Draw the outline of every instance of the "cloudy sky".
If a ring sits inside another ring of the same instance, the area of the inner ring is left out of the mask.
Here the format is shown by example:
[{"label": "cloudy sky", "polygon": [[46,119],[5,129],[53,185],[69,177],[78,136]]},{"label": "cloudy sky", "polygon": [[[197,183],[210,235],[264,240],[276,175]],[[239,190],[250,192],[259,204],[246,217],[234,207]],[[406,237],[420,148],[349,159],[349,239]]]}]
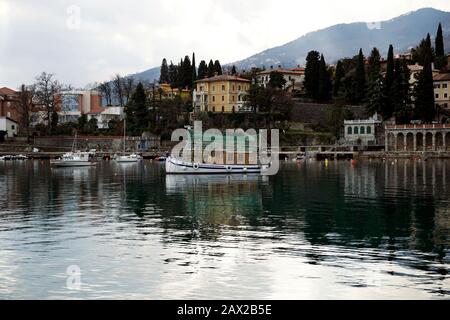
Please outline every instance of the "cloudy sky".
[{"label": "cloudy sky", "polygon": [[301,1],[297,0],[182,0],[95,0],[0,0],[0,87],[5,86],[16,88],[22,83],[31,83],[36,75],[43,71],[54,73],[60,81],[82,88],[89,83],[109,79],[114,73],[127,74],[143,71],[160,64],[163,57],[177,61],[184,55],[196,52],[197,60],[214,58],[226,63],[240,60],[265,49],[291,41],[306,33],[335,24],[362,21],[382,21],[425,6],[450,11],[450,1],[446,0],[344,0],[340,1],[328,0]]}]

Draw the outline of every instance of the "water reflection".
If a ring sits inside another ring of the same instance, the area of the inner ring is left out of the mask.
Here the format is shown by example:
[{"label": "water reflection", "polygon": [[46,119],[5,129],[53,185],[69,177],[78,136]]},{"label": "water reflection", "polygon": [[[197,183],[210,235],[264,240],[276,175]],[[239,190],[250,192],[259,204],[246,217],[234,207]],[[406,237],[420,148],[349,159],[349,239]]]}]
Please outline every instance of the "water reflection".
[{"label": "water reflection", "polygon": [[[285,164],[278,175],[273,177],[247,176],[213,176],[165,175],[163,165],[148,162],[136,164],[101,163],[97,168],[50,168],[47,162],[0,163],[0,191],[5,196],[0,203],[0,278],[5,279],[0,286],[0,297],[44,297],[209,298],[399,298],[447,297],[449,293],[450,204],[447,183],[450,170],[448,161],[374,161],[360,162],[353,166],[348,162]],[[80,293],[65,290],[65,268],[71,264],[79,264],[85,275],[85,287]]]}]

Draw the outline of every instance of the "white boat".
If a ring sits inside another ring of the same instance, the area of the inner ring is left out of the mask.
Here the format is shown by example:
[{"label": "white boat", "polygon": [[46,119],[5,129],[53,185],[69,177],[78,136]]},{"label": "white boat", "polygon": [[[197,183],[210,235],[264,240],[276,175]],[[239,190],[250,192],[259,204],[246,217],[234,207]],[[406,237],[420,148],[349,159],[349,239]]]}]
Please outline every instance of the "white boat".
[{"label": "white boat", "polygon": [[252,165],[220,164],[198,163],[194,163],[182,161],[169,156],[166,162],[166,173],[169,174],[261,174],[265,170],[269,169],[269,166],[263,165]]},{"label": "white boat", "polygon": [[50,161],[50,165],[58,167],[88,167],[97,165],[97,163],[91,160],[93,153],[89,152],[74,151],[75,149],[77,137],[77,133],[76,132],[72,147],[72,151],[64,154],[58,159]]},{"label": "white boat", "polygon": [[82,152],[78,151],[76,152],[70,152],[65,154],[59,159],[53,160],[50,162],[52,166],[61,167],[81,167],[94,166],[98,163],[91,161],[91,153],[87,152]]},{"label": "white boat", "polygon": [[27,160],[28,158],[26,156],[22,155],[5,155],[0,157],[0,161],[11,160]]},{"label": "white boat", "polygon": [[142,156],[132,153],[134,154],[129,155],[115,156],[114,160],[119,163],[134,163],[139,162],[143,160]]},{"label": "white boat", "polygon": [[124,129],[123,146],[124,150],[123,151],[123,155],[119,156],[114,156],[114,160],[119,163],[135,163],[139,162],[143,160],[142,156],[141,156],[137,154],[133,153],[130,155],[126,155],[126,119],[124,119]]}]

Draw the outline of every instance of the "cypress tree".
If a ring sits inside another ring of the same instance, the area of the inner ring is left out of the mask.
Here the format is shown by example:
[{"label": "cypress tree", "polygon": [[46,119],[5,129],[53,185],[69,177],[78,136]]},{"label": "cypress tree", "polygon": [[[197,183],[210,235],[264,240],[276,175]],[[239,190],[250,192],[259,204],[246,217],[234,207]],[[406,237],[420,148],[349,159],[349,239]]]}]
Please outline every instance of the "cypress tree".
[{"label": "cypress tree", "polygon": [[160,76],[159,83],[168,83],[170,82],[169,75],[169,69],[167,64],[167,60],[164,58],[162,61],[162,63],[160,71]]},{"label": "cypress tree", "polygon": [[432,60],[430,56],[425,57],[424,67],[421,73],[420,73],[414,89],[414,115],[417,120],[422,120],[429,123],[434,119],[436,113],[434,95],[433,77],[432,72],[431,62]]},{"label": "cypress tree", "polygon": [[442,27],[440,22],[439,24],[435,41],[435,53],[436,57],[435,62],[435,67],[440,70],[446,67],[446,63],[444,45]]},{"label": "cypress tree", "polygon": [[237,71],[235,65],[233,65],[231,70],[231,74],[234,75],[238,74],[237,73]]},{"label": "cypress tree", "polygon": [[423,66],[425,65],[427,58],[428,60],[431,56],[431,61],[434,61],[434,54],[433,49],[431,45],[431,38],[429,34],[428,33],[426,38],[421,40],[420,45],[415,48],[412,51],[412,56],[413,62],[418,63]]},{"label": "cypress tree", "polygon": [[174,65],[172,61],[171,60],[169,67],[169,81],[170,85],[172,88],[176,88],[178,85],[178,70],[177,66]]},{"label": "cypress tree", "polygon": [[378,112],[377,113],[383,114],[383,107],[385,99],[383,88],[383,85],[381,73],[381,66],[380,62],[381,58],[380,54],[377,48],[373,48],[368,60],[369,64],[369,69],[367,99],[367,109],[372,113]]},{"label": "cypress tree", "polygon": [[195,57],[195,53],[193,53],[192,60],[192,86],[194,86],[194,84],[197,79],[197,71]]},{"label": "cypress tree", "polygon": [[222,75],[223,71],[222,73],[222,68],[220,63],[219,60],[216,60],[214,63],[214,72],[218,74],[216,75]]},{"label": "cypress tree", "polygon": [[386,100],[382,112],[383,110],[383,115],[387,118],[391,117],[394,111],[394,110],[391,99],[391,92],[392,86],[394,79],[394,56],[393,47],[391,44],[389,47],[387,61],[387,66],[386,73],[384,81],[384,88]]},{"label": "cypress tree", "polygon": [[405,124],[409,123],[412,118],[411,90],[409,81],[410,79],[410,72],[406,61],[397,59],[395,62],[394,70],[394,74],[393,81],[390,93],[392,106],[394,111],[393,113],[396,119],[396,124]]},{"label": "cypress tree", "polygon": [[310,51],[307,56],[306,60],[305,75],[304,85],[307,95],[314,100],[318,100],[319,82],[320,55],[318,51]]},{"label": "cypress tree", "polygon": [[208,74],[208,68],[206,62],[203,60],[202,60],[199,65],[198,70],[198,79],[204,79]]},{"label": "cypress tree", "polygon": [[326,102],[330,100],[331,88],[331,84],[330,73],[326,64],[323,54],[322,53],[319,63],[319,76],[318,97],[318,101],[322,102]]},{"label": "cypress tree", "polygon": [[364,61],[364,57],[362,49],[360,49],[357,60],[357,62],[354,81],[354,102],[359,104],[360,103],[364,101],[366,97],[366,77]]},{"label": "cypress tree", "polygon": [[213,77],[214,75],[215,70],[214,67],[214,63],[212,59],[211,59],[208,65],[208,73],[207,71],[208,78]]},{"label": "cypress tree", "polygon": [[182,64],[182,69],[181,73],[182,75],[182,88],[192,88],[192,68],[191,61],[189,57],[190,56],[185,56],[184,60]]},{"label": "cypress tree", "polygon": [[342,82],[342,80],[345,76],[345,71],[341,60],[340,59],[337,63],[336,68],[334,80],[333,92],[333,96],[338,98],[340,90]]}]

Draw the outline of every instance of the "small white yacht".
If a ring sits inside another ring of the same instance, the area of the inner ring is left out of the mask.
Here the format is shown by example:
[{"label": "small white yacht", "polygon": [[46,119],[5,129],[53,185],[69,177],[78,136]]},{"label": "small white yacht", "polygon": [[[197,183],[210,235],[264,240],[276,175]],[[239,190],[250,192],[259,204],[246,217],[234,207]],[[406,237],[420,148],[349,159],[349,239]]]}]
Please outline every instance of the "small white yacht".
[{"label": "small white yacht", "polygon": [[77,133],[76,132],[72,147],[72,151],[64,154],[58,159],[50,161],[50,165],[58,167],[85,167],[94,166],[98,164],[91,159],[95,153],[94,151],[88,152],[74,151],[75,149],[77,137]]},{"label": "small white yacht", "polygon": [[93,166],[97,165],[97,163],[92,161],[91,158],[91,153],[87,152],[82,152],[78,151],[76,152],[70,152],[63,155],[59,159],[53,160],[50,162],[52,166],[61,167],[80,167]]},{"label": "small white yacht", "polygon": [[119,156],[115,155],[114,158],[114,160],[118,163],[135,163],[139,162],[143,160],[143,157],[137,154],[133,153],[129,155],[126,155],[126,119],[124,119],[124,129],[123,146],[124,150],[123,151],[123,155]]},{"label": "small white yacht", "polygon": [[114,160],[119,163],[134,163],[139,162],[143,160],[142,156],[134,153],[129,155],[115,156]]}]

